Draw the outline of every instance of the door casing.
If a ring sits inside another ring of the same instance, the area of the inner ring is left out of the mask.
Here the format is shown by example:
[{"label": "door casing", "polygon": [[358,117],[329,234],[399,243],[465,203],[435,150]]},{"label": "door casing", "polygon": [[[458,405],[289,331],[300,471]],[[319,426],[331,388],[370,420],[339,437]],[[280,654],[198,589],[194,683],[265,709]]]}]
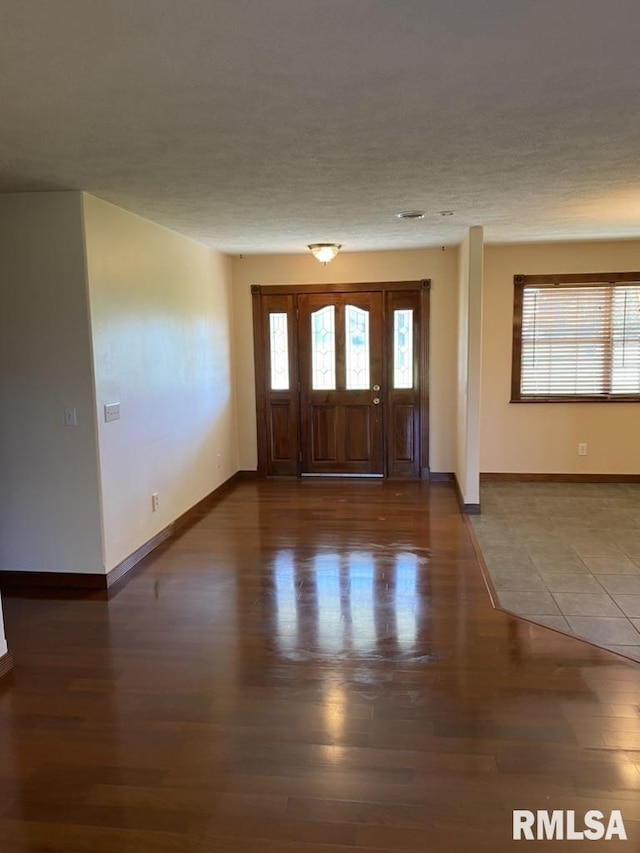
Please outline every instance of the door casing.
[{"label": "door casing", "polygon": [[[411,281],[302,285],[252,285],[254,348],[258,445],[258,476],[300,476],[302,459],[302,435],[301,430],[297,306],[299,294],[328,294],[370,292],[382,292],[383,340],[387,338],[388,324],[394,308],[414,307],[414,332],[417,338],[414,353],[414,370],[418,380],[414,391],[392,391],[390,380],[383,406],[384,430],[384,475],[393,478],[408,479],[429,478],[429,387],[428,376],[430,279]],[[270,390],[269,314],[273,312],[285,313],[287,317],[289,348],[289,388],[285,390]],[[400,457],[395,446],[400,442],[393,438],[404,431],[412,430],[410,438],[414,446],[411,459]]]}]

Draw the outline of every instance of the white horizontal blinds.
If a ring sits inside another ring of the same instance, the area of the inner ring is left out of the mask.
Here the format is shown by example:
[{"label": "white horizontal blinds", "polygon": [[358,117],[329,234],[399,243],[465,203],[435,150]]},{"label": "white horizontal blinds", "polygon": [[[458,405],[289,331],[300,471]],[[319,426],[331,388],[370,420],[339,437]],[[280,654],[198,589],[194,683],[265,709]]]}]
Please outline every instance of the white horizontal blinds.
[{"label": "white horizontal blinds", "polygon": [[611,395],[640,395],[640,284],[624,286],[615,286],[613,293],[613,333]]},{"label": "white horizontal blinds", "polygon": [[607,399],[617,395],[639,394],[640,375],[639,338],[640,314],[640,285],[606,285],[588,285],[524,286],[523,295],[521,353],[521,398],[587,397]]},{"label": "white horizontal blinds", "polygon": [[580,288],[576,287],[528,287],[523,292],[521,396],[593,396],[607,393],[607,365],[610,350],[609,315],[607,308],[607,287]]}]

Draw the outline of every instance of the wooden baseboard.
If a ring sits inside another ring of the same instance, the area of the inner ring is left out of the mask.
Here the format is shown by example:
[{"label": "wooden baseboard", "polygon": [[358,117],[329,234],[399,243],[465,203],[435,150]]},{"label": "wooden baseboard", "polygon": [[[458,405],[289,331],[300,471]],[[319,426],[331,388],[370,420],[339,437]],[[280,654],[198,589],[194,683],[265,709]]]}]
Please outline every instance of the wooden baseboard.
[{"label": "wooden baseboard", "polygon": [[73,589],[80,591],[106,590],[106,575],[95,573],[81,573],[29,571],[22,571],[0,570],[0,589],[4,591],[13,588],[28,588]]},{"label": "wooden baseboard", "polygon": [[455,483],[455,475],[451,472],[435,472],[431,471],[430,476],[431,482],[442,482]]},{"label": "wooden baseboard", "polygon": [[526,473],[496,472],[482,472],[480,476],[480,482],[547,482],[570,483],[640,483],[640,474],[591,474],[569,473]]},{"label": "wooden baseboard", "polygon": [[0,657],[0,678],[1,678],[8,674],[13,668],[13,660],[12,656],[10,652],[6,652],[3,656]]},{"label": "wooden baseboard", "polygon": [[461,513],[464,515],[477,515],[481,514],[481,510],[480,503],[465,503],[459,483],[456,475],[454,473],[454,482],[457,498]]},{"label": "wooden baseboard", "polygon": [[245,481],[256,481],[259,479],[261,479],[257,470],[240,470],[234,475],[238,480]]},{"label": "wooden baseboard", "polygon": [[114,591],[115,585],[120,585],[124,578],[147,556],[164,542],[176,534],[176,522],[173,522],[141,546],[104,576],[106,590]]},{"label": "wooden baseboard", "polygon": [[129,578],[131,572],[148,556],[163,543],[170,539],[180,535],[201,518],[238,482],[245,479],[244,472],[238,471],[210,493],[178,517],[166,527],[145,543],[110,571],[106,576],[106,587],[111,595],[121,589]]},{"label": "wooden baseboard", "polygon": [[166,541],[181,534],[208,511],[235,485],[240,481],[255,478],[255,472],[243,472],[239,471],[160,531],[117,565],[108,574],[86,573],[0,571],[0,589],[9,589],[14,588],[70,590],[76,593],[83,591],[94,594],[96,590],[106,592],[109,598],[121,589],[130,578],[132,572],[141,562]]},{"label": "wooden baseboard", "polygon": [[462,494],[456,474],[452,472],[431,472],[431,482],[437,483],[442,482],[451,483],[455,486],[456,496],[460,510],[463,515],[477,515],[481,513],[480,503],[469,504],[464,502]]},{"label": "wooden baseboard", "polygon": [[223,483],[180,516],[173,523],[174,530],[171,532],[177,536],[183,532],[205,514],[233,487],[240,481],[248,478],[243,475],[250,472],[242,472],[238,471]]}]

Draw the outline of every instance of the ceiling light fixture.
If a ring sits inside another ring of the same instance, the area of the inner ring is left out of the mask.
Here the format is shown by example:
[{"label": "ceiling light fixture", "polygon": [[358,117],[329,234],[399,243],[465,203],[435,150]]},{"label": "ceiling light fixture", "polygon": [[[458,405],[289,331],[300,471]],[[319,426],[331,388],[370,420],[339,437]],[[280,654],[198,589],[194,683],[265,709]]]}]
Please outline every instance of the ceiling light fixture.
[{"label": "ceiling light fixture", "polygon": [[318,260],[325,265],[335,258],[341,248],[341,244],[329,243],[308,244],[309,249]]},{"label": "ceiling light fixture", "polygon": [[418,210],[408,210],[406,211],[402,211],[396,214],[396,217],[402,220],[422,220],[425,216],[425,212]]}]

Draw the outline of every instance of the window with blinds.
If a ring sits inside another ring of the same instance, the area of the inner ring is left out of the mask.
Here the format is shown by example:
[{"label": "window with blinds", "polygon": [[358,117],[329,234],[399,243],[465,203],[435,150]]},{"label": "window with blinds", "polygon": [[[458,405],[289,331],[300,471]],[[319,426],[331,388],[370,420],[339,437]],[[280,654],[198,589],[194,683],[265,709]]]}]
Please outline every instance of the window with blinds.
[{"label": "window with blinds", "polygon": [[626,278],[637,275],[638,281],[570,281],[574,276],[558,276],[561,282],[544,281],[544,276],[517,276],[515,288],[512,393],[512,402],[595,401],[640,401],[640,274],[624,274]]}]

